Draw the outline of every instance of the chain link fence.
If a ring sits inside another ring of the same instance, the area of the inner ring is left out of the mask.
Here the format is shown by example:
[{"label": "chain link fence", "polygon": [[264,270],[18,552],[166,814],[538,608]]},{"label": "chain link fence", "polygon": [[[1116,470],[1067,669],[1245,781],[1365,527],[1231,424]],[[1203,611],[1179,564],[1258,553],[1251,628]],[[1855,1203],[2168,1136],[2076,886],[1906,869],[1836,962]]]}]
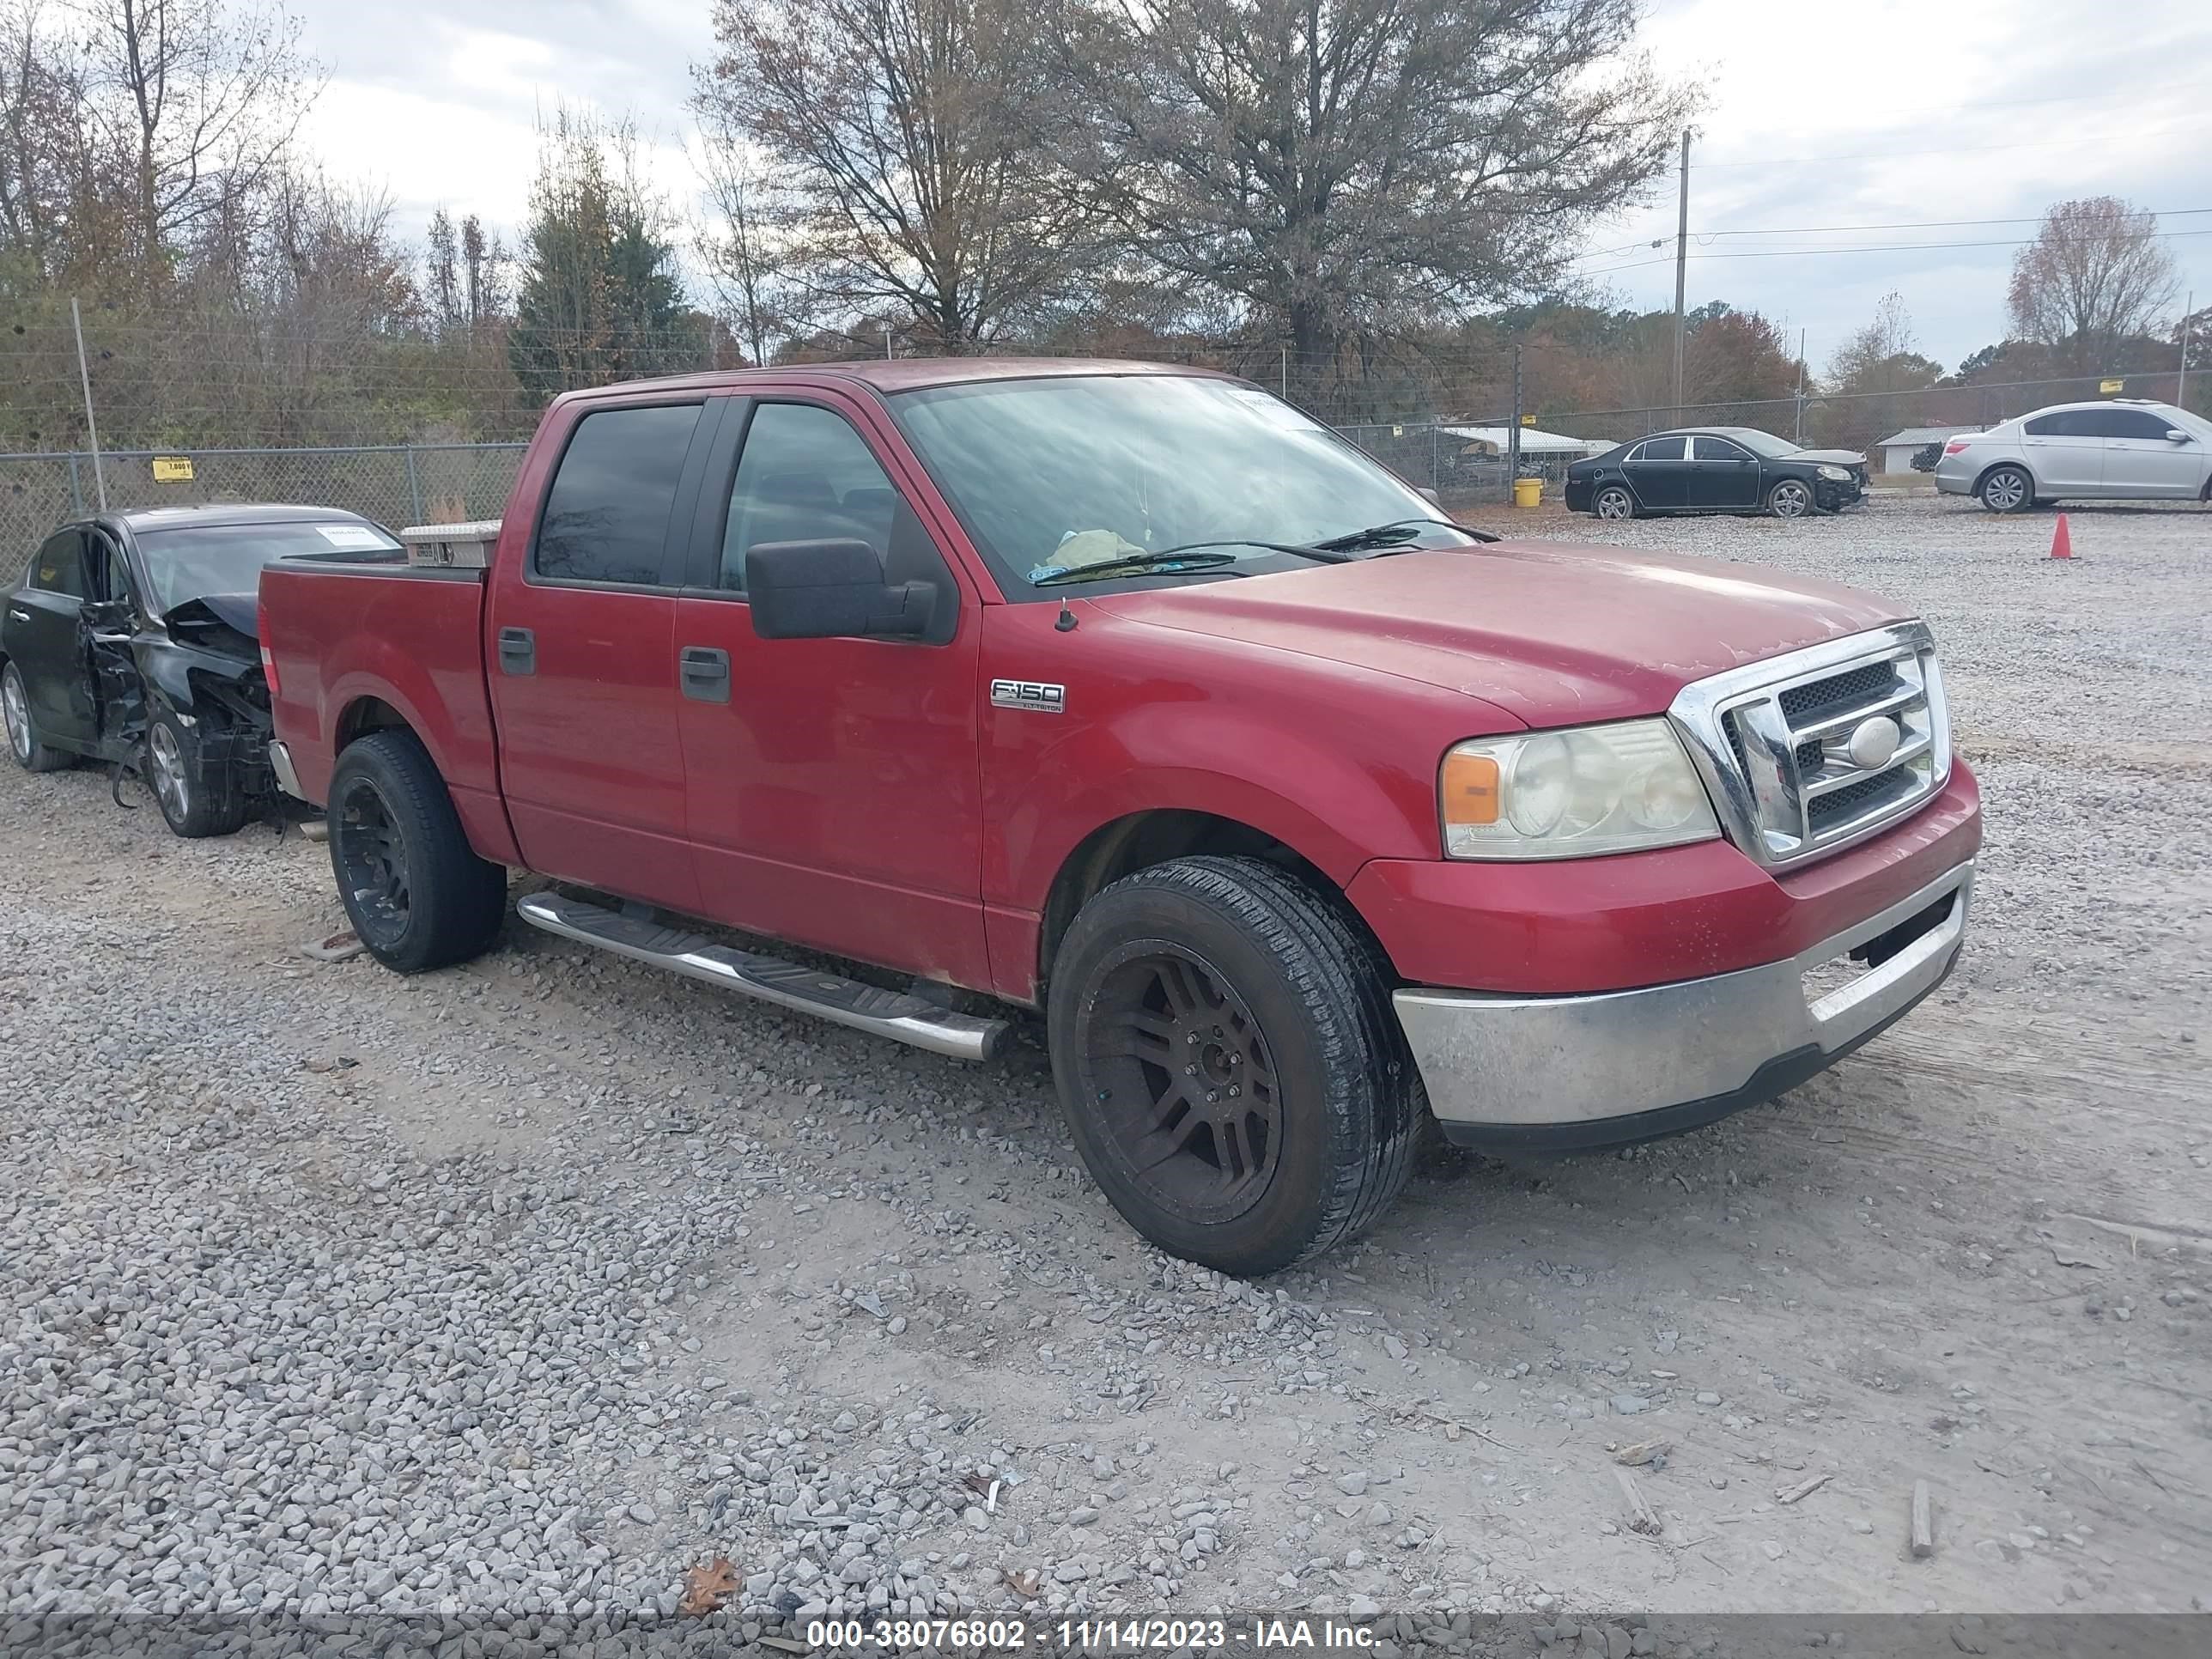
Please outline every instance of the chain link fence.
[{"label": "chain link fence", "polygon": [[[526,444],[515,442],[319,448],[184,449],[103,453],[99,459],[107,504],[112,510],[252,501],[283,501],[342,507],[393,528],[426,522],[453,522],[501,516]],[[0,454],[0,558],[13,570],[56,525],[97,509],[100,485],[89,453]],[[156,481],[155,462],[189,461],[190,481]]]}]

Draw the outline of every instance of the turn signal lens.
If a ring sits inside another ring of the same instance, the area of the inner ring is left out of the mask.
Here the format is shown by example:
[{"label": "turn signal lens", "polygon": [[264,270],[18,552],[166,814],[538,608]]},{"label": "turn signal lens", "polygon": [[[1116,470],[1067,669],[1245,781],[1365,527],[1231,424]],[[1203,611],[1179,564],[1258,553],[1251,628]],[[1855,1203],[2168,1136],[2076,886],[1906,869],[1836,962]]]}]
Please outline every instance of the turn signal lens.
[{"label": "turn signal lens", "polygon": [[1707,794],[1679,738],[1666,719],[1647,719],[1595,726],[1480,740],[1457,745],[1444,758],[1439,775],[1440,810],[1446,855],[1462,859],[1525,860],[1584,857],[1665,847],[1717,837],[1720,829]]},{"label": "turn signal lens", "polygon": [[1445,757],[1441,785],[1443,818],[1448,825],[1487,826],[1497,823],[1499,816],[1499,765],[1488,755],[1455,750]]}]

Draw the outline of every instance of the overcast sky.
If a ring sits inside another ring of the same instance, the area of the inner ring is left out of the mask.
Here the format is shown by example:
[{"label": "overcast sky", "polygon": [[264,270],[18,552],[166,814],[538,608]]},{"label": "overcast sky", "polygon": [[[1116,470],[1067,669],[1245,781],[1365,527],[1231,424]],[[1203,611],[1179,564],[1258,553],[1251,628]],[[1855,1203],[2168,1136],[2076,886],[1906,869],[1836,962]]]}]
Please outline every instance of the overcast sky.
[{"label": "overcast sky", "polygon": [[[1803,329],[1816,368],[1893,287],[1905,295],[1922,350],[1948,366],[2002,336],[2009,246],[1738,258],[1761,250],[2024,240],[2043,206],[2066,197],[2111,192],[2160,213],[2170,246],[2203,307],[2212,293],[2212,0],[1650,0],[1645,43],[1664,70],[1705,82],[1710,101],[1692,150],[1689,305],[1720,299]],[[687,200],[695,186],[683,153],[690,68],[712,50],[706,0],[290,0],[331,78],[307,135],[336,175],[387,187],[411,237],[439,203],[508,230],[520,222],[533,167],[536,114],[564,100],[636,118],[671,198]],[[1583,266],[1638,307],[1672,305],[1674,202],[1671,176],[1650,204],[1594,233]],[[1750,235],[1720,233],[1907,223],[1916,228]],[[2014,221],[1930,227],[1927,221]]]}]

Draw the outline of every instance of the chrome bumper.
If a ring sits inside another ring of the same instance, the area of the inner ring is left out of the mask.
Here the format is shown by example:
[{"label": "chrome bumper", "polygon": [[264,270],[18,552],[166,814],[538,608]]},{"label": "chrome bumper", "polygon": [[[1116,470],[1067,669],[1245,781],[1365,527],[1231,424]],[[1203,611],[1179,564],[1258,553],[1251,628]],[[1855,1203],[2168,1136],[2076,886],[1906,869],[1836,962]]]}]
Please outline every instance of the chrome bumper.
[{"label": "chrome bumper", "polygon": [[287,746],[282,741],[271,741],[268,750],[270,762],[277,786],[285,794],[302,800],[306,799]]},{"label": "chrome bumper", "polygon": [[[1975,872],[1970,860],[1912,895],[1791,959],[1711,977],[1595,995],[1528,996],[1418,988],[1396,992],[1394,1003],[1436,1115],[1449,1138],[1465,1146],[1580,1146],[1616,1144],[1693,1127],[1782,1091],[1832,1063],[1931,992],[1952,968],[1964,936]],[[1808,988],[1806,974],[1929,910],[1951,895],[1949,912],[1884,961],[1823,995]]]}]

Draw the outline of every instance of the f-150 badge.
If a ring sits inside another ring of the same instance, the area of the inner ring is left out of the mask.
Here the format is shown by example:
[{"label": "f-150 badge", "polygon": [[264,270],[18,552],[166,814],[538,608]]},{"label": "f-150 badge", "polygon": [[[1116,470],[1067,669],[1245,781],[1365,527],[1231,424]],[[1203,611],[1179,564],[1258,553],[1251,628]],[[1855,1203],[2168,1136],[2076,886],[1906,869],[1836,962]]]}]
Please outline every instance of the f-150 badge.
[{"label": "f-150 badge", "polygon": [[1034,712],[1057,714],[1064,712],[1066,699],[1065,685],[1009,679],[995,679],[991,684],[990,702],[996,707]]}]

